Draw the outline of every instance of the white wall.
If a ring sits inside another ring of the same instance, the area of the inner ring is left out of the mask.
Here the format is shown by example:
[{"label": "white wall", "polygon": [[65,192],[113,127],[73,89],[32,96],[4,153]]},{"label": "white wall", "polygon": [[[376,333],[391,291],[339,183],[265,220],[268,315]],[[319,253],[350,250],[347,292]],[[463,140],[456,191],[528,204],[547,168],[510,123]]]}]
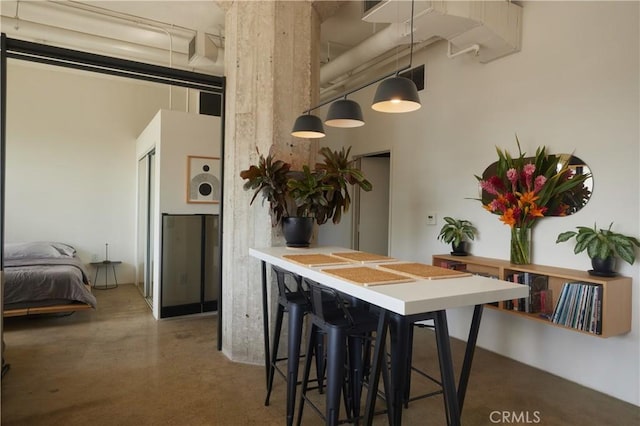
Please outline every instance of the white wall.
[{"label": "white wall", "polygon": [[187,160],[188,156],[220,157],[221,149],[220,139],[221,131],[221,118],[212,116],[193,114],[177,111],[163,110],[161,118],[161,140],[159,157],[160,161],[160,205],[161,213],[184,214],[219,214],[219,204],[202,204],[186,203],[186,190]]},{"label": "white wall", "polygon": [[[169,91],[167,86],[147,83],[83,72],[10,60],[8,65],[7,128],[6,241],[58,240],[75,245],[83,262],[102,260],[105,254],[105,243],[109,244],[109,259],[124,261],[117,269],[119,282],[130,283],[134,281],[136,161],[135,140],[157,111],[169,106]],[[174,88],[173,99],[177,103],[180,92]],[[180,104],[186,103],[184,92]],[[89,270],[92,280],[94,271]]]},{"label": "white wall", "polygon": [[[584,270],[591,268],[587,254],[574,255],[572,243],[555,244],[556,235],[579,225],[614,223],[614,231],[640,236],[640,188],[639,4],[635,2],[523,2],[522,51],[483,65],[466,55],[448,60],[446,42],[439,42],[414,55],[414,65],[426,64],[426,88],[421,94],[422,108],[415,113],[386,115],[369,110],[376,85],[351,96],[364,106],[366,126],[355,129],[329,129],[325,144],[354,146],[353,154],[391,150],[391,256],[429,263],[433,254],[448,252],[449,247],[436,239],[444,215],[470,219],[481,233],[470,249],[474,255],[509,259],[509,229],[470,198],[477,197],[477,182],[473,174],[481,174],[486,166],[497,160],[495,146],[517,153],[514,133],[518,134],[523,150],[533,155],[537,146],[546,145],[550,153],[573,152],[589,164],[595,179],[593,197],[585,208],[571,217],[541,219],[533,231],[533,262]],[[485,312],[478,345],[637,405],[640,405],[639,265],[619,265],[621,274],[633,277],[632,331],[626,335],[602,339],[491,311]],[[449,314],[452,335],[466,339],[471,309],[461,309]],[[438,225],[426,225],[426,216],[433,211],[438,215]]]}]

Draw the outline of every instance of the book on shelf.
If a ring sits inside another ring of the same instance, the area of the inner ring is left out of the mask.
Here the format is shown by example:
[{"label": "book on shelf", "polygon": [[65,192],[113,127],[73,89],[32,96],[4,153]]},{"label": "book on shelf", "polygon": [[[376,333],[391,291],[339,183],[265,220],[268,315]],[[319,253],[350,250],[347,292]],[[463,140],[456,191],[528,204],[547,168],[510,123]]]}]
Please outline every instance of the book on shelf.
[{"label": "book on shelf", "polygon": [[510,300],[509,303],[505,303],[505,309],[509,309],[529,313],[539,313],[552,314],[552,293],[548,286],[548,276],[544,275],[526,272],[514,272],[507,275],[507,280],[513,282],[529,286],[529,293],[528,297]]},{"label": "book on shelf", "polygon": [[532,293],[531,298],[530,313],[539,313],[548,315],[552,314],[553,310],[553,295],[551,289],[545,289]]},{"label": "book on shelf", "polygon": [[[520,301],[524,299],[516,298],[505,302],[505,309],[513,310],[518,311],[524,311],[524,302]],[[518,272],[514,272],[507,275],[507,281],[516,283],[523,284],[522,277],[522,273]]]},{"label": "book on shelf", "polygon": [[451,260],[440,260],[438,265],[435,266],[437,266],[445,268],[450,269],[461,271],[466,271],[467,269],[467,264],[463,262],[459,261]]},{"label": "book on shelf", "polygon": [[551,321],[557,324],[583,331],[596,334],[602,334],[602,285],[593,283],[575,282],[568,282],[563,284],[557,305],[551,316]]}]

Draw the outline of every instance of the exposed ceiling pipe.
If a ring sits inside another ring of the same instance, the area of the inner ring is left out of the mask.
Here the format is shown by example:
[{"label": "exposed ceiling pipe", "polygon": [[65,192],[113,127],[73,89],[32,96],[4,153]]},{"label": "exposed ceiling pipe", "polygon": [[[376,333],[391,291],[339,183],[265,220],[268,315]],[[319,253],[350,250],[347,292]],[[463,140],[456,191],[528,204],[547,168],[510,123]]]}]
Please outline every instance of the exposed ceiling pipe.
[{"label": "exposed ceiling pipe", "polygon": [[[146,44],[159,48],[165,48],[166,44],[165,34],[170,30],[174,43],[173,50],[186,52],[189,41],[195,36],[196,30],[121,13],[102,8],[97,6],[71,1],[58,2],[54,1],[47,2],[29,2],[30,9],[22,11],[22,17],[35,22],[51,22],[46,18],[53,14],[57,14],[56,22],[67,22],[66,26],[77,31],[86,32],[90,31],[94,34],[112,38],[117,34],[121,38],[126,40],[142,38]],[[26,16],[27,11],[32,13],[34,17]]]},{"label": "exposed ceiling pipe", "polygon": [[320,68],[320,84],[323,85],[330,83],[335,79],[362,64],[368,62],[389,51],[397,47],[406,36],[403,32],[404,25],[394,23],[368,38],[347,52],[337,57]]},{"label": "exposed ceiling pipe", "polygon": [[[320,92],[320,100],[324,100],[345,91],[349,87],[354,87],[367,79],[371,79],[371,74],[387,67],[397,61],[409,55],[410,50],[408,46],[404,46],[392,55],[384,55],[354,69],[347,74],[336,80],[329,86],[321,87]],[[422,49],[439,40],[437,36],[414,45],[414,54]]]},{"label": "exposed ceiling pipe", "polygon": [[[8,33],[10,36],[50,44],[55,44],[70,48],[83,50],[83,46],[90,45],[92,52],[112,55],[128,59],[147,62],[160,65],[169,65],[169,50],[157,48],[105,37],[69,30],[29,21],[2,16],[0,22],[3,28],[13,28],[18,26],[18,31]],[[220,48],[216,62],[200,68],[201,73],[205,71],[217,75],[224,75],[224,51]],[[193,66],[189,65],[189,59],[187,54],[173,51],[171,65],[178,68],[192,70]]]},{"label": "exposed ceiling pipe", "polygon": [[[425,8],[414,17],[413,33],[415,40],[424,41],[436,37],[447,40],[460,49],[451,55],[472,52],[476,53],[473,57],[481,63],[485,63],[512,53],[519,51],[522,16],[522,7],[509,1],[478,0],[480,1],[458,1],[454,2],[440,1],[423,2]],[[407,16],[397,17],[398,1],[386,0],[368,14],[364,19],[371,22],[389,22],[390,18],[401,19],[400,23],[396,22],[321,67],[320,74],[321,87],[334,86],[340,81],[345,81],[350,78],[356,68],[391,51],[401,44],[407,44],[410,31],[404,20]]]}]

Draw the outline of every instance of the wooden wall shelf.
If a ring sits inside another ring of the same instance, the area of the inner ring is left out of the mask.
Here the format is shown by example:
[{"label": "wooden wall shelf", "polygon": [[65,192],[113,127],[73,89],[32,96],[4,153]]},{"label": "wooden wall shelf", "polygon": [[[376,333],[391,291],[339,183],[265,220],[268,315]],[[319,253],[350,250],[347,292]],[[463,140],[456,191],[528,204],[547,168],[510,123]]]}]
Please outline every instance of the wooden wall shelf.
[{"label": "wooden wall shelf", "polygon": [[548,287],[552,292],[552,298],[553,308],[557,305],[563,284],[570,282],[579,282],[602,285],[602,310],[601,335],[554,323],[539,313],[529,313],[507,309],[507,302],[502,302],[497,306],[487,305],[487,306],[506,313],[545,323],[552,326],[564,328],[576,332],[604,338],[627,333],[631,330],[631,303],[632,281],[630,277],[619,276],[611,277],[601,277],[593,276],[584,271],[548,266],[531,264],[527,265],[516,265],[504,260],[474,256],[454,256],[446,254],[432,255],[432,264],[436,266],[445,266],[454,262],[462,263],[468,272],[493,276],[506,281],[509,276],[515,273],[527,273],[548,276]]}]

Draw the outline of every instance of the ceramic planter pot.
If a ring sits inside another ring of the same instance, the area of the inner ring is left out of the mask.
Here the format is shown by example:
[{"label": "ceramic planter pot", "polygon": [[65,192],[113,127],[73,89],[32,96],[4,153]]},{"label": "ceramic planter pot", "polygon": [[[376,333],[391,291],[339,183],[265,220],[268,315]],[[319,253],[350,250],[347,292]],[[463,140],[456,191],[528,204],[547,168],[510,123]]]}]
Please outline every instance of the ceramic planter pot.
[{"label": "ceramic planter pot", "polygon": [[590,274],[600,276],[616,276],[615,267],[615,256],[610,256],[604,259],[597,257],[591,258],[593,270],[589,271]]},{"label": "ceramic planter pot", "polygon": [[452,243],[452,250],[451,255],[458,256],[465,256],[469,253],[466,252],[466,241],[462,241],[458,244]]},{"label": "ceramic planter pot", "polygon": [[286,217],[282,219],[282,228],[287,247],[308,247],[313,233],[314,218],[310,217]]}]

